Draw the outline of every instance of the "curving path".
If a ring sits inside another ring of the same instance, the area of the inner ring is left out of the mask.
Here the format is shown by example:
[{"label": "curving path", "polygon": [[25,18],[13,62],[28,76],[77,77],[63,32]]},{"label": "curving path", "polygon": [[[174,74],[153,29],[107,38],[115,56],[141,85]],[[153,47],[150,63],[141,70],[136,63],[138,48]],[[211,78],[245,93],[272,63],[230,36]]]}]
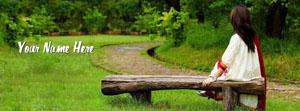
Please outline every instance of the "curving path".
[{"label": "curving path", "polygon": [[181,74],[190,75],[201,74],[198,72],[187,69],[180,68],[173,65],[164,65],[162,64],[166,64],[155,60],[148,55],[147,56],[146,50],[150,48],[158,45],[160,43],[140,43],[138,44],[134,44],[116,45],[103,47],[102,51],[103,51],[101,56],[96,57],[92,57],[92,60],[94,64],[112,72],[126,74],[161,74],[168,75]]},{"label": "curving path", "polygon": [[[191,75],[206,74],[199,72],[193,70],[181,68],[177,66],[159,61],[151,57],[146,53],[148,49],[159,45],[159,43],[137,43],[139,44],[112,45],[103,47],[99,53],[94,56],[92,56],[91,60],[94,65],[98,66],[114,73],[125,74],[139,74],[144,75],[155,74],[174,75],[178,74],[183,75]],[[268,89],[268,96],[276,96],[276,97],[280,96],[281,98],[290,99],[298,101],[300,100],[300,90],[299,86],[291,84],[287,85],[280,84],[275,82],[267,82]]]}]

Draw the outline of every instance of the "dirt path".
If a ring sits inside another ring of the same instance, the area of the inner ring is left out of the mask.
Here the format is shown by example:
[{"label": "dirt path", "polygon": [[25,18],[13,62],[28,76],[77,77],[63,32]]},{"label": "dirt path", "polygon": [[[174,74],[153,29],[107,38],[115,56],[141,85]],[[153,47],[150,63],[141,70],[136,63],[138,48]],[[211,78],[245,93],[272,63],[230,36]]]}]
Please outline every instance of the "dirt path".
[{"label": "dirt path", "polygon": [[[145,75],[150,74],[156,74],[173,75],[177,74],[188,75],[192,75],[205,74],[188,69],[182,68],[159,61],[147,55],[146,50],[150,48],[158,45],[158,43],[140,43],[136,44],[116,45],[103,47],[101,54],[97,56],[92,56],[92,63],[100,67],[115,73],[126,74],[141,74]],[[286,99],[291,99],[296,101],[300,100],[300,87],[296,85],[290,84],[286,85],[274,82],[267,82],[268,96],[274,96]]]},{"label": "dirt path", "polygon": [[199,74],[198,72],[187,69],[183,69],[175,66],[171,66],[167,67],[164,65],[159,63],[149,56],[147,55],[146,51],[147,49],[158,45],[158,43],[143,43],[139,44],[134,44],[120,45],[108,46],[103,48],[103,55],[97,58],[93,58],[94,60],[92,61],[98,61],[93,63],[101,67],[110,71],[119,73],[124,74],[144,74],[142,75],[149,74],[165,74],[170,75],[179,74],[192,75]]}]

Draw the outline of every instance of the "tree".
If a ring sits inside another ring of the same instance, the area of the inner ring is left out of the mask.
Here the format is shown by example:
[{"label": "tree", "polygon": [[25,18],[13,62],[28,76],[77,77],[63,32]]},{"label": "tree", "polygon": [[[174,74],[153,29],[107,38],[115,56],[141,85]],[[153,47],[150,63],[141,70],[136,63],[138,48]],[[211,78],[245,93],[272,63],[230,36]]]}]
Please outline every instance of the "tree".
[{"label": "tree", "polygon": [[105,22],[106,16],[105,16],[100,12],[99,12],[97,8],[92,8],[94,9],[88,9],[84,17],[83,16],[84,22],[84,24],[86,28],[87,28],[89,32],[94,32],[101,31],[105,26]]},{"label": "tree", "polygon": [[176,11],[180,11],[181,7],[180,6],[180,0],[166,0],[167,5],[169,10],[171,9],[172,6]]},{"label": "tree", "polygon": [[53,31],[56,27],[56,26],[53,20],[54,20],[54,17],[48,15],[48,13],[45,7],[43,6],[40,8],[36,7],[34,11],[34,15],[33,13],[30,17],[30,20],[31,18],[30,22],[33,26],[33,34],[39,34],[39,35],[49,32]]},{"label": "tree", "polygon": [[169,12],[165,12],[161,13],[163,14],[159,19],[160,22],[158,24],[158,35],[165,37],[170,40],[173,41],[173,44],[176,48],[176,46],[180,46],[181,44],[185,39],[185,37],[183,33],[184,26],[186,25],[189,18],[188,15],[189,14],[185,12],[181,12],[177,11],[173,8],[171,8]]},{"label": "tree", "polygon": [[182,11],[189,12],[190,19],[191,18],[196,18],[200,23],[204,23],[206,17],[205,16],[206,13],[208,13],[207,8],[208,10],[208,6],[210,2],[211,1],[205,0],[181,0],[181,5]]},{"label": "tree", "polygon": [[284,38],[283,32],[285,27],[286,18],[288,10],[287,6],[288,0],[275,0],[277,1],[272,1],[267,13],[266,23],[266,27],[265,31],[266,35],[274,37],[278,37],[282,39]]}]

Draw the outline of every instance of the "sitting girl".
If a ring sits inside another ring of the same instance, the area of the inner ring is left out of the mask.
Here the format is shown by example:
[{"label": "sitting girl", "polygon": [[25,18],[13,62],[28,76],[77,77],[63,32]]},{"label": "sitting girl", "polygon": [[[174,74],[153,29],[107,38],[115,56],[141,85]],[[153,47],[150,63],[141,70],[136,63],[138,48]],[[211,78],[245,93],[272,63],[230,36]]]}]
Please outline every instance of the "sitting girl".
[{"label": "sitting girl", "polygon": [[[255,32],[251,25],[250,16],[249,12],[245,6],[236,6],[231,12],[230,16],[231,18],[231,23],[233,27],[235,34],[231,38],[229,44],[222,57],[215,65],[215,66],[211,73],[209,78],[203,81],[202,85],[206,86],[217,80],[221,80],[244,81],[249,81],[255,79],[264,79],[266,82],[265,70],[258,37]],[[265,110],[265,102],[266,98],[264,94],[264,96],[260,96],[245,94],[241,94],[239,98],[240,98],[240,104],[250,107],[254,109],[258,109]],[[207,96],[213,98],[217,100],[222,100],[222,96],[220,92],[212,91],[202,91],[200,94],[203,96]]]}]

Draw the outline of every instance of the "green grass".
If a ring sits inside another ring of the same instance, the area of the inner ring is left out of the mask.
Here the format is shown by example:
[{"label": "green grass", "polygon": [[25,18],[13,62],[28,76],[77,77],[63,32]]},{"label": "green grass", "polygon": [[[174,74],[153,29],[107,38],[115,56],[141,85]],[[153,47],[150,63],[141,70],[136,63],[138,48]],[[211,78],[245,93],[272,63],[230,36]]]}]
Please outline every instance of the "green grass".
[{"label": "green grass", "polygon": [[[28,111],[35,110],[97,110],[104,108],[108,109],[109,105],[105,105],[105,97],[100,94],[100,81],[104,76],[109,75],[109,73],[93,66],[90,62],[90,54],[78,54],[74,53],[66,54],[46,54],[42,53],[32,54],[19,54],[16,49],[6,47],[2,47],[0,53],[0,97],[0,110],[5,111],[20,111],[24,110]],[[85,44],[94,45],[98,48],[100,45],[121,43],[142,42],[149,41],[148,37],[109,36],[102,35],[98,36],[62,37],[44,37],[36,44],[41,45],[46,41],[51,41],[56,45],[67,44],[72,45],[76,41],[82,40]],[[26,40],[31,42],[31,44],[35,44],[30,40]]]},{"label": "green grass", "polygon": [[[60,111],[88,111],[97,111],[95,110],[108,111],[113,110],[118,111],[122,110],[126,111],[130,110],[139,111],[146,110],[150,111],[155,110],[204,110],[208,108],[211,109],[218,110],[222,109],[222,104],[211,100],[207,102],[206,98],[201,98],[196,96],[195,91],[181,90],[153,92],[153,105],[141,105],[135,102],[126,94],[115,96],[105,96],[100,93],[100,80],[105,76],[111,74],[103,70],[92,65],[90,61],[90,56],[93,54],[79,54],[75,53],[65,54],[47,54],[43,53],[29,54],[19,54],[17,49],[2,47],[0,53],[0,111],[39,111],[43,110],[47,111],[51,111],[55,110]],[[56,45],[67,44],[72,45],[76,41],[80,40],[89,45],[94,45],[97,47],[95,51],[100,51],[99,46],[107,44],[115,44],[124,43],[143,42],[150,41],[148,37],[144,37],[140,36],[136,37],[130,36],[114,36],[101,35],[97,36],[63,37],[43,37],[38,43],[30,40],[30,44],[36,44],[41,45],[46,41],[51,41]]]},{"label": "green grass", "polygon": [[[100,80],[107,75],[111,74],[91,64],[90,57],[94,54],[79,54],[75,53],[63,54],[46,54],[42,53],[32,54],[19,54],[17,49],[14,49],[6,47],[0,47],[0,110],[3,111],[158,111],[164,111],[168,110],[173,111],[183,110],[192,111],[218,111],[223,109],[222,102],[218,102],[197,96],[195,91],[187,90],[153,91],[153,105],[142,105],[134,102],[128,94],[124,94],[116,96],[105,96],[100,93]],[[150,41],[149,38],[140,36],[115,36],[100,35],[96,36],[57,37],[42,37],[38,43],[30,40],[30,44],[36,44],[40,45],[46,41],[51,41],[57,45],[66,44],[72,45],[76,41],[82,40],[87,45],[95,45],[96,49],[95,51],[101,51],[100,46],[107,44],[129,43]],[[285,100],[277,99],[275,100],[269,100],[268,107],[276,107],[276,110],[288,110],[292,111],[299,108],[299,102],[290,102]]]},{"label": "green grass", "polygon": [[222,53],[222,49],[216,47],[216,48],[197,50],[193,49],[193,48],[186,44],[182,44],[180,47],[176,47],[168,49],[163,48],[169,46],[162,46],[157,49],[156,52],[158,55],[158,57],[164,61],[166,61],[175,64],[179,66],[185,67],[197,70],[209,72],[213,67],[213,66],[215,63],[220,57]]}]

